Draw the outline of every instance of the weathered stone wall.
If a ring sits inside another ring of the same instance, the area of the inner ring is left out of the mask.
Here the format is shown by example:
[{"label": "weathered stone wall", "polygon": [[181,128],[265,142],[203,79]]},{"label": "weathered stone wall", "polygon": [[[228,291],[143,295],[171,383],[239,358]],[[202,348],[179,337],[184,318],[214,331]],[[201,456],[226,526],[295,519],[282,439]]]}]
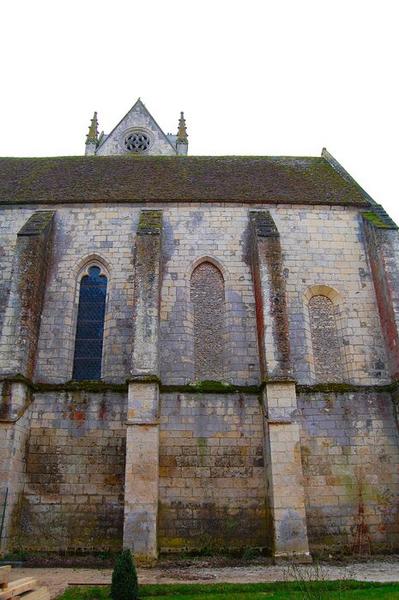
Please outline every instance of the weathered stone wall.
[{"label": "weathered stone wall", "polygon": [[104,264],[109,275],[108,280],[103,349],[103,378],[109,381],[124,382],[130,371],[133,324],[133,243],[139,212],[116,208],[86,209],[80,207],[57,212],[54,239],[54,254],[45,297],[39,343],[36,373],[36,379],[45,382],[63,382],[72,379],[74,346],[78,303],[78,276],[83,266],[93,259],[99,260]]},{"label": "weathered stone wall", "polygon": [[[339,334],[343,344],[350,380],[354,383],[371,384],[389,382],[386,354],[379,319],[374,288],[366,258],[359,217],[354,209],[307,207],[272,206],[270,211],[279,231],[283,258],[283,274],[286,280],[290,339],[295,375],[301,383],[312,383],[311,362],[312,345],[306,319],[308,308],[304,295],[310,286],[321,284],[336,289],[342,298]],[[226,379],[239,384],[256,384],[259,380],[259,362],[253,284],[247,257],[248,207],[223,204],[157,205],[151,207],[163,209],[164,235],[164,255],[160,334],[161,378],[165,383],[183,384],[194,379],[193,308],[190,299],[190,277],[196,262],[209,256],[220,265],[225,281],[226,321]],[[101,256],[110,271],[104,343],[104,378],[123,382],[129,373],[133,320],[133,250],[140,206],[92,206],[88,207],[56,207],[54,250],[44,305],[38,351],[36,378],[42,381],[61,382],[71,378],[77,301],[76,280],[80,265],[91,256]],[[32,212],[27,209],[17,210],[3,210],[5,272],[0,287],[5,298],[10,275],[8,264],[15,245],[16,234]]]},{"label": "weathered stone wall", "polygon": [[159,376],[159,333],[160,301],[162,246],[162,211],[150,210],[143,210],[140,214],[135,246],[134,273],[134,311],[132,315],[134,335],[131,348],[132,354],[132,362],[130,370],[133,376]]},{"label": "weathered stone wall", "polygon": [[0,542],[0,551],[7,550],[12,542],[12,531],[19,528],[19,509],[25,481],[26,463],[26,448],[30,433],[30,423],[32,411],[31,394],[23,383],[4,381],[0,383],[0,511],[2,520],[4,509],[4,519]]},{"label": "weathered stone wall", "polygon": [[364,223],[365,242],[367,247],[371,273],[373,277],[382,329],[386,346],[390,370],[393,379],[399,379],[399,256],[399,232],[376,227],[365,218]]},{"label": "weathered stone wall", "polygon": [[260,404],[257,395],[237,394],[190,394],[164,393],[161,397],[159,545],[164,549],[240,547],[247,546],[270,546],[270,532],[267,528],[265,499],[266,495],[263,452],[263,428]]},{"label": "weathered stone wall", "polygon": [[[161,405],[160,507],[159,538],[162,547],[229,545],[239,537],[239,545],[261,546],[270,544],[266,498],[261,410],[255,394],[163,394]],[[32,427],[24,459],[24,435],[16,436],[20,476],[27,459],[26,481],[20,477],[14,499],[25,489],[20,505],[21,527],[14,535],[29,548],[94,548],[120,547],[122,540],[127,393],[49,392],[36,393],[32,409]],[[222,203],[151,205],[151,209],[162,209],[163,231],[156,243],[157,266],[162,242],[162,264],[155,283],[153,269],[143,270],[143,288],[153,289],[154,306],[148,307],[144,324],[151,322],[151,353],[144,343],[142,349],[159,358],[161,385],[179,385],[195,380],[194,310],[190,285],[193,270],[205,260],[216,264],[224,277],[225,301],[224,379],[239,385],[259,385],[260,376],[255,297],[251,268],[249,207]],[[278,260],[280,298],[286,299],[292,363],[295,377],[303,385],[313,383],[313,350],[309,321],[309,290],[325,286],[335,294],[338,322],[337,335],[346,361],[340,378],[356,384],[377,384],[390,382],[386,350],[358,212],[354,209],[251,205],[251,210],[269,211],[279,234],[279,243],[269,244]],[[334,410],[325,408],[325,396],[305,395],[302,441],[307,490],[307,508],[311,544],[349,544],[354,531],[365,533],[365,524],[357,520],[367,518],[367,531],[373,545],[394,543],[396,528],[390,500],[397,493],[397,432],[391,406],[382,395],[371,400],[361,394],[334,399]],[[41,320],[34,381],[60,384],[71,379],[76,322],[78,274],[91,259],[102,262],[109,276],[103,351],[103,379],[122,383],[138,366],[141,374],[152,374],[152,364],[141,365],[134,353],[134,309],[139,292],[133,260],[139,214],[146,205],[97,205],[56,206],[54,235]],[[156,409],[144,424],[141,413],[132,416],[130,424],[129,484],[133,491],[135,472],[140,473],[140,457],[134,454],[136,428],[142,428],[142,453],[152,448],[151,499],[145,484],[130,494],[130,500],[139,497],[152,508],[152,544],[156,534],[157,435],[145,435],[146,430],[159,428]],[[288,418],[267,416],[274,436],[271,441],[286,460],[275,458],[275,488],[268,498],[282,497],[284,471],[299,458],[294,393]],[[9,297],[10,263],[17,234],[33,210],[4,210],[5,244],[2,249],[6,266],[0,288],[4,304]],[[342,464],[351,480],[362,480],[357,461],[365,455],[368,461],[364,481],[372,490],[366,514],[358,500],[363,484],[351,484],[352,496],[348,500],[339,481]],[[137,387],[132,408],[147,408],[147,397]],[[337,538],[326,538],[331,517],[337,516]],[[152,405],[158,407],[157,384],[153,377]],[[273,286],[268,293],[270,312],[277,297]],[[159,287],[161,287],[159,340],[157,332]],[[333,433],[322,434],[325,422],[332,423]],[[380,439],[387,458],[376,456]],[[131,502],[132,524],[138,508]],[[296,479],[287,473],[287,482],[294,486]],[[8,450],[12,434],[4,433]],[[328,494],[323,491],[330,486],[338,491]]]},{"label": "weathered stone wall", "polygon": [[386,354],[379,320],[374,287],[366,256],[367,251],[363,239],[361,222],[356,211],[331,207],[327,209],[316,207],[294,210],[287,207],[279,207],[271,212],[279,230],[283,252],[284,271],[287,282],[288,307],[292,356],[296,379],[301,383],[312,383],[312,348],[310,332],[307,327],[307,305],[304,295],[311,286],[322,284],[338,291],[341,297],[341,303],[338,308],[340,315],[340,339],[343,344],[349,382],[361,384],[388,383],[390,380]]},{"label": "weathered stone wall", "polygon": [[50,392],[36,393],[32,409],[31,428],[26,450],[26,481],[19,509],[19,527],[15,528],[11,546],[35,550],[89,550],[118,549],[122,546],[126,421],[126,394],[113,392],[93,393],[80,391],[76,392]]},{"label": "weathered stone wall", "polygon": [[225,380],[244,385],[253,385],[259,381],[259,364],[255,314],[255,305],[251,272],[247,259],[247,249],[248,207],[236,207],[223,204],[193,204],[181,205],[164,207],[164,274],[162,290],[161,319],[161,357],[160,364],[162,381],[169,384],[184,384],[195,379],[194,352],[193,307],[190,297],[191,274],[199,262],[209,258],[221,269],[224,280],[225,294],[225,320],[226,334],[224,354],[225,362]]},{"label": "weathered stone wall", "polygon": [[46,282],[48,264],[51,252],[52,224],[55,211],[36,211],[28,220],[18,232],[11,278],[11,284],[0,337],[0,373],[6,374],[22,375],[31,379],[34,371],[43,300]]},{"label": "weathered stone wall", "polygon": [[251,211],[250,216],[251,223],[250,246],[251,244],[250,259],[252,269],[256,304],[258,343],[262,378],[285,379],[292,378],[291,358],[287,306],[286,281],[283,272],[282,252],[279,233],[275,223],[269,211]]},{"label": "weathered stone wall", "polygon": [[346,549],[362,553],[398,549],[399,542],[399,434],[395,419],[391,393],[357,391],[350,393],[301,393],[297,403],[301,411],[301,445],[306,494],[306,507],[309,541],[311,550]]},{"label": "weathered stone wall", "polygon": [[273,553],[276,558],[292,559],[293,555],[300,556],[306,559],[309,555],[305,501],[304,480],[300,449],[300,428],[296,418],[298,412],[296,390],[294,382],[275,382],[271,381],[266,384],[263,390],[263,397],[265,421],[264,425],[265,441],[265,451],[268,503],[271,508],[271,522],[273,529]]},{"label": "weathered stone wall", "polygon": [[34,210],[27,208],[21,208],[17,210],[8,210],[2,209],[3,218],[0,219],[0,260],[1,264],[0,273],[0,333],[2,328],[3,320],[11,284],[11,275],[14,258],[17,239],[17,234]]},{"label": "weathered stone wall", "polygon": [[125,494],[123,547],[134,550],[137,559],[154,559],[157,555],[158,495],[159,483],[159,330],[162,246],[162,212],[151,210],[141,211],[135,246],[135,300],[132,378],[129,383],[128,396],[126,447]]},{"label": "weathered stone wall", "polygon": [[[319,284],[331,286],[342,296],[340,334],[348,367],[348,378],[354,383],[370,384],[389,382],[386,354],[378,314],[374,288],[366,258],[366,251],[361,234],[361,223],[355,210],[338,207],[325,208],[313,207],[263,207],[259,209],[269,209],[279,231],[283,262],[283,275],[286,281],[290,339],[295,377],[302,383],[312,383],[311,361],[312,349],[310,333],[307,328],[308,308],[304,295],[310,286]],[[163,381],[179,385],[193,378],[194,369],[193,344],[193,318],[190,300],[190,266],[194,266],[199,259],[210,256],[224,269],[227,331],[226,352],[229,356],[226,378],[240,384],[251,384],[259,381],[259,362],[256,335],[255,303],[252,278],[248,262],[248,206],[211,205],[164,207],[165,239],[164,249],[165,265],[162,295],[161,326],[161,375]]]}]

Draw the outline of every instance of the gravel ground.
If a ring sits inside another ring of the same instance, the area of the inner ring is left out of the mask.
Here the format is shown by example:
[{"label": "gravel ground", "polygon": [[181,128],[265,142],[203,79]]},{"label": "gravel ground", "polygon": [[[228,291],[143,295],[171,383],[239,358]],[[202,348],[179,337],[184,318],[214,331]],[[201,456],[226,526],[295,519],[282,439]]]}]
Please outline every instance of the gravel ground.
[{"label": "gravel ground", "polygon": [[[238,583],[246,583],[279,581],[296,578],[289,567],[283,566],[263,566],[251,565],[228,567],[201,566],[201,564],[189,564],[183,567],[173,566],[164,566],[160,568],[138,568],[139,583],[219,583],[223,582]],[[390,582],[399,581],[399,559],[386,559],[340,565],[305,566],[297,568],[303,577],[309,578],[338,579],[348,578],[363,581]],[[57,596],[69,585],[110,584],[112,569],[51,568],[13,568],[11,580],[29,576],[37,578],[40,583],[49,587],[52,599]]]}]

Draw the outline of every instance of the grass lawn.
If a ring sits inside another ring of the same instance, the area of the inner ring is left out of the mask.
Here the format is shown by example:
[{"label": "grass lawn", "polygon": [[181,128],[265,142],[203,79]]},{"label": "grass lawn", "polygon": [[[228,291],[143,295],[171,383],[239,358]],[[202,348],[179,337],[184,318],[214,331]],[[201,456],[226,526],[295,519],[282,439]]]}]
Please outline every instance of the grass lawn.
[{"label": "grass lawn", "polygon": [[[354,581],[324,581],[308,583],[289,582],[246,584],[184,584],[162,585],[140,585],[140,598],[151,600],[262,600],[270,598],[274,600],[320,600],[324,599],[339,600],[372,600],[377,599],[382,600],[399,599],[399,584],[362,583]],[[68,588],[58,600],[110,600],[110,590],[108,586],[100,587]]]}]

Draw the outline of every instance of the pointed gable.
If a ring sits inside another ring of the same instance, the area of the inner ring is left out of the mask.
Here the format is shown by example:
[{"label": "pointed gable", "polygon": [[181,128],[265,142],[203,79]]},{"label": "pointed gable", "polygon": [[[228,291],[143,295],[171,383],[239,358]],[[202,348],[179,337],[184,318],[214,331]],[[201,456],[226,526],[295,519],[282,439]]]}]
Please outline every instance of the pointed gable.
[{"label": "pointed gable", "polygon": [[160,127],[139,98],[130,110],[116,126],[108,136],[104,136],[103,140],[98,147],[96,153],[98,155],[117,155],[135,153],[142,153],[148,155],[175,155],[176,151]]}]

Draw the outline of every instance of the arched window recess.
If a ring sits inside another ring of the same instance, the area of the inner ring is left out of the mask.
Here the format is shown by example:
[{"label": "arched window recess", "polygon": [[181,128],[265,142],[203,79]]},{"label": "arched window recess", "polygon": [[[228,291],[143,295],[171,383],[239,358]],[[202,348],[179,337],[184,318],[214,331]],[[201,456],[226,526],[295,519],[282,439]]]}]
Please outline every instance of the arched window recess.
[{"label": "arched window recess", "polygon": [[101,376],[102,359],[104,328],[107,288],[108,278],[102,263],[95,261],[86,265],[80,274],[79,291],[74,357],[72,379],[77,380],[99,380]]},{"label": "arched window recess", "polygon": [[194,326],[194,375],[196,380],[223,380],[225,371],[225,299],[224,280],[221,270],[210,260],[205,259],[197,263],[192,272],[190,282],[190,295],[193,308]]},{"label": "arched window recess", "polygon": [[318,285],[308,289],[305,295],[307,303],[309,322],[309,330],[311,339],[313,375],[317,382],[341,382],[345,380],[346,374],[345,362],[343,358],[342,338],[339,328],[339,306],[341,299],[338,291],[323,285]]}]

